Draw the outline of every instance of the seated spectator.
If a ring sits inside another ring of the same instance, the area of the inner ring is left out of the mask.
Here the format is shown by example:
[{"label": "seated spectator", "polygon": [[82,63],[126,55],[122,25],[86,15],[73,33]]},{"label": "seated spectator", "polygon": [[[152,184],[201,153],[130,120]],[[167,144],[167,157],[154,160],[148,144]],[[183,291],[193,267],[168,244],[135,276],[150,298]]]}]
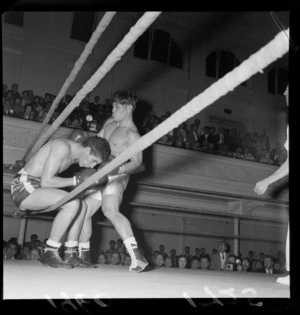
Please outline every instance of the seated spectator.
[{"label": "seated spectator", "polygon": [[72,119],[71,126],[71,128],[78,129],[83,129],[82,126],[83,119],[82,121],[82,118],[81,120],[79,116],[75,115],[74,115]]},{"label": "seated spectator", "polygon": [[224,128],[222,127],[220,127],[218,131],[219,131],[218,134],[214,135],[214,140],[216,152],[221,152],[221,149],[224,144],[225,144],[224,133]]},{"label": "seated spectator", "polygon": [[107,258],[106,254],[102,253],[99,253],[98,256],[97,263],[100,264],[107,264]]},{"label": "seated spectator", "polygon": [[9,100],[5,100],[3,106],[3,114],[7,116],[10,116],[15,117],[15,113],[13,109]]},{"label": "seated spectator", "polygon": [[233,158],[244,159],[244,156],[242,147],[238,146],[240,147],[237,147],[237,148],[233,155]]},{"label": "seated spectator", "polygon": [[194,143],[194,147],[193,145],[192,150],[199,151],[201,151],[200,145],[199,141],[197,141]]},{"label": "seated spectator", "polygon": [[262,261],[258,260],[257,259],[255,266],[255,272],[265,272],[264,265],[264,263]]},{"label": "seated spectator", "polygon": [[119,253],[120,255],[121,260],[120,263],[122,265],[124,265],[125,255],[126,255],[125,252],[121,252]]},{"label": "seated spectator", "polygon": [[242,262],[241,258],[237,257],[236,260],[236,270],[239,271],[243,271],[242,264]]},{"label": "seated spectator", "polygon": [[216,249],[212,249],[212,254],[211,255],[219,253],[218,252],[218,250]]},{"label": "seated spectator", "polygon": [[131,264],[131,258],[129,254],[126,254],[124,260],[124,265],[126,266],[130,266]]},{"label": "seated spectator", "polygon": [[160,268],[158,267],[163,267],[165,263],[165,259],[163,255],[160,253],[158,253],[155,257],[155,267]]},{"label": "seated spectator", "polygon": [[200,151],[208,153],[210,148],[209,145],[208,141],[206,140],[204,140],[201,147],[201,142],[200,144]]},{"label": "seated spectator", "polygon": [[171,257],[167,257],[165,260],[165,262],[164,266],[168,268],[174,267],[173,266],[173,261]]},{"label": "seated spectator", "polygon": [[220,154],[224,156],[232,157],[233,156],[233,152],[229,151],[229,149],[227,145],[223,145],[222,148],[222,150]]},{"label": "seated spectator", "polygon": [[13,88],[11,89],[13,94],[13,96],[14,98],[20,96],[19,92],[18,91],[18,84],[17,83],[13,83],[11,87]]},{"label": "seated spectator", "polygon": [[204,129],[204,134],[202,134],[199,138],[200,147],[202,147],[203,149],[205,139],[207,141],[207,145],[208,147],[208,142],[215,142],[214,141],[213,137],[211,137],[210,141],[208,140],[210,128],[209,126],[205,126]]},{"label": "seated spectator", "polygon": [[178,138],[181,137],[180,143],[183,142],[182,146],[179,146],[175,144],[175,146],[180,147],[184,147],[184,146],[186,142],[188,137],[188,133],[186,129],[186,125],[185,123],[181,123],[177,129],[176,127],[174,131],[175,143],[179,142],[178,141]]},{"label": "seated spectator", "polygon": [[120,253],[125,253],[125,247],[122,239],[117,239],[117,244],[116,242],[117,248],[116,246],[116,251]]},{"label": "seated spectator", "polygon": [[270,157],[270,153],[266,151],[263,153],[263,157],[259,160],[259,162],[273,165],[275,164],[273,160]]},{"label": "seated spectator", "polygon": [[12,247],[8,245],[7,245],[5,249],[5,255],[4,259],[10,260],[14,260],[15,259],[14,256],[14,251]]},{"label": "seated spectator", "polygon": [[8,244],[12,249],[14,254],[14,258],[16,259],[21,251],[21,246],[18,244],[16,239],[14,237],[13,240],[9,241]]},{"label": "seated spectator", "polygon": [[257,268],[257,262],[259,262],[255,259],[253,259],[251,263],[251,267],[250,271],[252,272],[256,272]]},{"label": "seated spectator", "polygon": [[170,258],[172,259],[173,267],[178,267],[178,257],[176,253],[176,250],[175,249],[171,249],[170,252]]},{"label": "seated spectator", "polygon": [[180,148],[184,148],[184,143],[183,138],[180,134],[175,140],[174,146]]},{"label": "seated spectator", "polygon": [[210,268],[210,259],[208,257],[204,257],[204,256],[200,258],[200,269],[207,270]]},{"label": "seated spectator", "polygon": [[33,102],[34,96],[33,91],[32,90],[28,90],[28,99],[30,103]]},{"label": "seated spectator", "polygon": [[205,252],[207,251],[206,250],[203,246],[200,250],[200,258],[205,257],[209,258],[209,254]]},{"label": "seated spectator", "polygon": [[36,111],[41,111],[43,108],[41,104],[41,100],[39,96],[34,96],[32,104],[33,109]]},{"label": "seated spectator", "polygon": [[269,274],[273,274],[273,267],[274,263],[273,259],[270,255],[266,255],[264,259],[264,263],[265,273]]},{"label": "seated spectator", "polygon": [[23,118],[24,114],[24,109],[21,105],[21,99],[20,97],[16,97],[14,103],[13,108],[14,114],[15,112],[16,117],[21,118]]},{"label": "seated spectator", "polygon": [[159,253],[163,255],[165,259],[169,256],[167,254],[165,251],[165,247],[162,243],[159,247]]},{"label": "seated spectator", "polygon": [[31,104],[27,104],[25,107],[24,111],[24,115],[23,118],[29,120],[33,120],[35,113]]},{"label": "seated spectator", "polygon": [[4,98],[5,100],[9,100],[9,101],[14,98],[13,95],[13,94],[12,90],[7,90]]},{"label": "seated spectator", "polygon": [[251,249],[248,253],[248,258],[250,262],[251,264],[254,259],[254,253]]},{"label": "seated spectator", "polygon": [[224,268],[225,271],[236,271],[236,259],[235,255],[231,254],[230,254],[228,258],[228,262],[226,264]]},{"label": "seated spectator", "polygon": [[173,140],[172,142],[169,138],[169,136],[170,135],[166,134],[163,136],[158,140],[157,141],[158,144],[162,144],[172,146],[173,144]]},{"label": "seated spectator", "polygon": [[191,258],[194,259],[198,259],[199,262],[201,257],[201,252],[200,248],[196,248],[195,251],[195,255]]},{"label": "seated spectator", "polygon": [[30,260],[30,250],[29,246],[25,245],[24,245],[21,251],[21,254],[20,259],[25,260]]},{"label": "seated spectator", "polygon": [[121,262],[121,258],[120,253],[119,253],[116,251],[112,253],[111,256],[110,264],[113,265],[119,265]]},{"label": "seated spectator", "polygon": [[97,129],[98,127],[97,121],[95,120],[91,120],[93,121],[87,122],[87,130],[93,132],[98,132],[99,130]]},{"label": "seated spectator", "polygon": [[282,268],[282,265],[277,261],[275,261],[273,265],[273,273],[276,274],[281,274],[285,273],[285,268]]},{"label": "seated spectator", "polygon": [[116,241],[112,240],[110,240],[109,243],[109,248],[104,252],[107,254],[111,254],[117,250],[116,245]]},{"label": "seated spectator", "polygon": [[30,252],[30,260],[37,261],[40,259],[40,253],[38,249],[32,249]]},{"label": "seated spectator", "polygon": [[262,252],[260,252],[259,255],[259,260],[263,263],[264,262],[265,254]]},{"label": "seated spectator", "polygon": [[244,258],[242,261],[242,271],[249,272],[251,269],[251,263],[249,259],[250,258]]},{"label": "seated spectator", "polygon": [[276,263],[277,261],[280,265],[280,268],[284,270],[285,270],[286,261],[284,253],[282,251],[278,251],[277,254]]},{"label": "seated spectator", "polygon": [[255,158],[247,146],[246,148],[245,146],[244,151],[244,159],[246,160],[250,160],[254,161],[255,159]]},{"label": "seated spectator", "polygon": [[37,244],[38,239],[38,235],[36,234],[31,234],[30,238],[30,242],[25,242],[27,243],[23,244],[28,246],[30,250],[35,248]]},{"label": "seated spectator", "polygon": [[190,144],[190,148],[194,149],[195,142],[199,142],[200,144],[199,139],[200,137],[197,131],[197,126],[193,124],[191,124],[190,127],[190,129],[187,136],[187,140]]},{"label": "seated spectator", "polygon": [[197,258],[193,258],[191,261],[190,266],[191,269],[199,269],[200,267],[200,263],[198,259]]},{"label": "seated spectator", "polygon": [[178,259],[178,267],[181,268],[188,268],[187,263],[187,259],[184,255],[180,255]]},{"label": "seated spectator", "polygon": [[190,248],[191,247],[187,246],[185,248],[185,253],[183,254],[186,258],[187,268],[191,267],[190,266],[190,263],[193,257],[190,252]]}]

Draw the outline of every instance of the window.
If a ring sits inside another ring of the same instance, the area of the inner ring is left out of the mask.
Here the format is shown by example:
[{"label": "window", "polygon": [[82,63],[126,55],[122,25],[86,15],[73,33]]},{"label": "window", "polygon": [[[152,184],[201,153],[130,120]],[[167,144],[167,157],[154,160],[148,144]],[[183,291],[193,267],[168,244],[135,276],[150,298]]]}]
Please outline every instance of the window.
[{"label": "window", "polygon": [[288,71],[284,69],[276,68],[272,68],[268,73],[268,93],[272,94],[276,94],[283,95],[288,84]]},{"label": "window", "polygon": [[94,28],[95,20],[95,16],[96,16],[95,12],[74,12],[73,15],[73,19],[71,33],[71,38],[77,40],[84,42],[88,42],[93,32]]},{"label": "window", "polygon": [[24,12],[7,12],[5,13],[4,22],[6,23],[21,27],[23,27],[24,17]]},{"label": "window", "polygon": [[138,58],[155,60],[156,61],[167,64],[172,67],[175,67],[181,69],[183,68],[183,58],[182,53],[179,46],[171,36],[171,34],[163,30],[159,29],[150,29],[145,32],[136,42],[134,46],[134,56]]},{"label": "window", "polygon": [[[222,78],[225,75],[239,65],[240,65],[240,62],[233,53],[230,52],[225,50],[219,50],[211,53],[207,56],[206,61],[206,76],[218,79]],[[241,84],[241,86],[246,86],[246,81]]]}]

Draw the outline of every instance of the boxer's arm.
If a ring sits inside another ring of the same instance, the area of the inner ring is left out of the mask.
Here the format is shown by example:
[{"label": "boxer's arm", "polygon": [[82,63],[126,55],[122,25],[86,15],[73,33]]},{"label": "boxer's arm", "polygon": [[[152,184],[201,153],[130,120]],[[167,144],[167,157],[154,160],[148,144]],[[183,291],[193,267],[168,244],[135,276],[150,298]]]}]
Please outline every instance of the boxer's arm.
[{"label": "boxer's arm", "polygon": [[46,161],[44,165],[43,171],[41,177],[41,188],[60,188],[72,186],[74,185],[74,181],[73,177],[69,178],[64,178],[56,176],[57,175],[62,164],[66,160],[70,153],[70,146],[62,141],[54,141],[50,149],[50,151]]},{"label": "boxer's arm", "polygon": [[[142,152],[138,152],[138,153],[131,157],[129,162],[126,163],[121,166],[123,169],[122,173],[129,174],[133,174],[138,172],[143,168],[142,159]],[[129,132],[128,135],[128,139],[129,145],[131,145],[140,139],[140,135],[138,133],[134,132]]]},{"label": "boxer's arm", "polygon": [[264,194],[265,192],[269,186],[271,184],[281,179],[289,174],[289,159],[287,158],[285,162],[272,174],[268,177],[262,180],[257,183],[253,191],[260,195]]}]

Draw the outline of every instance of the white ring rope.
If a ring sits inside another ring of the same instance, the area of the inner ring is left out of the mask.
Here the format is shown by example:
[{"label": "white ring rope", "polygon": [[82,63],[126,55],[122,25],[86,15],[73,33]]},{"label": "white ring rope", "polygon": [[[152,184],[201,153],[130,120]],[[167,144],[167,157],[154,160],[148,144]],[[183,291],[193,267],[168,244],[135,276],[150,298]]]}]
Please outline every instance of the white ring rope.
[{"label": "white ring rope", "polygon": [[102,18],[87,44],[86,44],[84,49],[64,83],[59,92],[55,98],[39,130],[36,134],[24,155],[21,161],[25,161],[30,153],[32,148],[34,147],[35,151],[32,153],[36,152],[39,147],[37,144],[37,142],[40,138],[44,130],[52,116],[60,101],[64,96],[88,57],[91,53],[94,47],[116,13],[117,12],[106,12]]},{"label": "white ring rope", "polygon": [[[78,186],[67,195],[56,203],[45,210],[38,212],[46,212],[51,211],[64,204],[98,180],[106,175],[120,165],[124,163],[134,155],[148,147],[183,122],[192,117],[211,104],[248,79],[259,71],[261,71],[270,64],[288,52],[289,48],[289,41],[284,31],[281,31],[276,37],[258,51],[251,56],[237,67],[213,84],[202,93],[195,97],[189,102],[160,124],[155,128],[142,137],[125,151]],[[285,32],[289,35],[289,29]]]},{"label": "white ring rope", "polygon": [[133,44],[145,31],[156,19],[162,12],[146,12],[137,22],[130,30],[129,32],[117,46],[110,54],[103,63],[87,82],[83,86],[77,93],[73,99],[63,111],[57,118],[49,128],[39,139],[35,144],[32,150],[32,153],[35,153],[45,142],[59,127],[75,108],[80,105],[80,103],[88,93],[94,89],[99,83],[103,78],[111,69],[121,58]]}]

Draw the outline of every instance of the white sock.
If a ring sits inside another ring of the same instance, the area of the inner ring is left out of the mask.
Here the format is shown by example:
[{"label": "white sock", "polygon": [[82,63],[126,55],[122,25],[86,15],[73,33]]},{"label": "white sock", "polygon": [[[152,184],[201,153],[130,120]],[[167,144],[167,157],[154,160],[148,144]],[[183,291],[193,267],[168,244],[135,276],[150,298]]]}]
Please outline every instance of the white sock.
[{"label": "white sock", "polygon": [[46,242],[46,244],[52,247],[54,247],[59,248],[61,245],[61,243],[56,242],[50,239],[49,238]]},{"label": "white sock", "polygon": [[133,249],[137,249],[138,248],[137,243],[134,237],[130,237],[123,241],[128,252],[130,256],[132,261],[132,265],[136,265],[137,263],[136,257],[133,251]]},{"label": "white sock", "polygon": [[78,245],[79,256],[81,259],[82,255],[82,250],[86,250],[86,251],[90,249],[90,242],[86,242],[86,243],[79,242]]},{"label": "white sock", "polygon": [[71,241],[71,240],[66,242],[63,244],[67,247],[74,247],[78,246],[78,241]]},{"label": "white sock", "polygon": [[78,245],[80,249],[86,249],[86,250],[90,249],[90,242],[86,242],[86,243],[79,242]]}]

